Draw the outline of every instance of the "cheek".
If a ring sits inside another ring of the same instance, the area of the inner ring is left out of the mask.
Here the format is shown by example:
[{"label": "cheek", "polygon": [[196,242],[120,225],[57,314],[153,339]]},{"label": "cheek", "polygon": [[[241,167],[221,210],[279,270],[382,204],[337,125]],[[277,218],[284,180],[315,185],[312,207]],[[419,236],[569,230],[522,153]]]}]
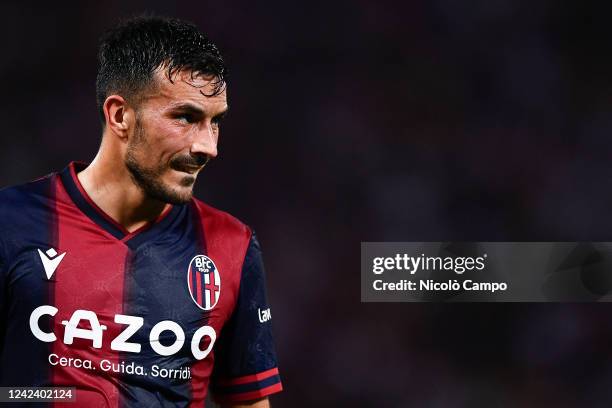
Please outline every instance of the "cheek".
[{"label": "cheek", "polygon": [[176,126],[163,125],[159,125],[154,127],[149,134],[149,148],[152,154],[154,153],[150,159],[155,160],[160,160],[168,159],[183,149],[183,145],[186,139],[184,129],[177,128]]}]

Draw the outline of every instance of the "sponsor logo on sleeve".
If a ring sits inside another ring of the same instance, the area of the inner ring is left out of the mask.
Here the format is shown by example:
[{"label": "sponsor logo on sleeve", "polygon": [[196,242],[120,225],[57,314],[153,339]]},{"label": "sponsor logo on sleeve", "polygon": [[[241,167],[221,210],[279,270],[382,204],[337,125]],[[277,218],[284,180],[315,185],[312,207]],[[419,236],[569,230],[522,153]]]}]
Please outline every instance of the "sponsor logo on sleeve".
[{"label": "sponsor logo on sleeve", "polygon": [[269,308],[262,310],[259,307],[258,310],[258,316],[260,323],[263,323],[268,321],[271,320],[271,312],[270,308]]}]

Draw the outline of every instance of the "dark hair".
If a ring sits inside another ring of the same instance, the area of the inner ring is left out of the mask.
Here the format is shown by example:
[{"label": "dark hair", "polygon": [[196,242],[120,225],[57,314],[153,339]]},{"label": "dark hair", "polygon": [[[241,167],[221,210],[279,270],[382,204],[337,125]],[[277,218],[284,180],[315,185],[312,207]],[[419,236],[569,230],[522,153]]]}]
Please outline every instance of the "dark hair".
[{"label": "dark hair", "polygon": [[98,56],[98,71],[96,83],[96,94],[98,109],[104,124],[103,104],[109,94],[120,94],[131,103],[138,104],[138,96],[146,87],[150,86],[156,69],[163,67],[171,83],[174,73],[183,70],[191,71],[192,76],[202,74],[215,76],[213,93],[206,96],[216,95],[223,91],[227,75],[224,61],[216,46],[191,23],[176,19],[150,16],[140,16],[122,22],[117,26],[107,31],[101,38]]}]

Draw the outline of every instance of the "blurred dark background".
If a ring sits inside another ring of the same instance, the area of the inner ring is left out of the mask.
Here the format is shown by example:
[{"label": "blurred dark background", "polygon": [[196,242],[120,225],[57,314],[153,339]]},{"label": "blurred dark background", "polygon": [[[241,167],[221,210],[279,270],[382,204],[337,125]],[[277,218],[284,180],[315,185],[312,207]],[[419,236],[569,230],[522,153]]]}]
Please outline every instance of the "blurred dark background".
[{"label": "blurred dark background", "polygon": [[276,339],[285,391],[272,399],[276,407],[606,407],[612,405],[612,306],[603,304],[360,304],[359,259],[361,241],[487,240],[492,241],[612,241],[612,190],[610,186],[612,147],[612,13],[595,2],[483,0],[468,2],[441,0],[405,2],[374,1],[332,2],[221,2],[157,1],[74,3],[1,3],[0,185],[17,184],[64,167],[70,160],[91,160],[97,150],[101,130],[95,106],[96,47],[99,35],[120,18],[147,11],[192,20],[221,47],[231,71],[229,94],[231,111],[221,131],[220,156],[202,175],[197,189],[198,197],[237,216],[257,230],[265,254]]}]

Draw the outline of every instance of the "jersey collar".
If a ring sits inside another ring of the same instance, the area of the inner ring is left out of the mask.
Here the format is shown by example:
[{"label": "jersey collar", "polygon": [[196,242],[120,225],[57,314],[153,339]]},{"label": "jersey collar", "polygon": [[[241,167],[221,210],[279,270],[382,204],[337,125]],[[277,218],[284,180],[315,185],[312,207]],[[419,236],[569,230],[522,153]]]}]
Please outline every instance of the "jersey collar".
[{"label": "jersey collar", "polygon": [[114,237],[132,247],[138,246],[152,236],[160,233],[173,221],[184,206],[180,205],[172,205],[169,209],[165,211],[155,220],[146,224],[134,231],[130,232],[114,220],[94,203],[85,190],[78,179],[77,174],[89,165],[82,162],[71,162],[63,171],[59,173],[62,183],[73,202],[82,212],[96,224]]}]

